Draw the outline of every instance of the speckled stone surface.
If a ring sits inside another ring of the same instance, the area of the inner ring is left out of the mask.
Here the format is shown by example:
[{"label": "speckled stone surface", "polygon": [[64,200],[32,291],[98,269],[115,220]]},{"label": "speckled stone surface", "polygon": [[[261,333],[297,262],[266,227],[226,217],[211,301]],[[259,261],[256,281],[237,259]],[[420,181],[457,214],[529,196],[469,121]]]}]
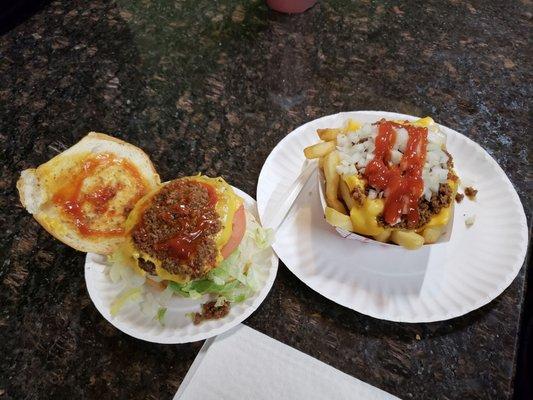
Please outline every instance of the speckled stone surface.
[{"label": "speckled stone surface", "polygon": [[[55,1],[0,39],[0,399],[74,398],[79,399],[171,399],[202,344],[160,345],[145,343],[122,334],[103,319],[89,300],[83,277],[84,254],[71,250],[48,235],[19,205],[14,185],[21,169],[39,165],[92,130],[108,132],[143,147],[151,157],[164,180],[197,172],[222,176],[254,196],[259,169],[274,145],[295,127],[317,117],[344,110],[384,110],[431,116],[477,141],[500,163],[515,185],[529,215],[531,209],[527,183],[529,131],[528,100],[533,96],[527,54],[532,15],[528,2],[474,1],[405,1],[400,3],[372,1],[323,1],[303,15],[287,16],[269,11],[261,0],[222,1],[202,0],[170,1],[121,0],[113,2]],[[282,265],[270,296],[246,323],[254,328],[403,399],[509,399],[512,395],[517,342],[524,291],[524,270],[499,298],[476,312],[455,320],[429,324],[399,324],[376,320],[334,304],[307,288]]]}]

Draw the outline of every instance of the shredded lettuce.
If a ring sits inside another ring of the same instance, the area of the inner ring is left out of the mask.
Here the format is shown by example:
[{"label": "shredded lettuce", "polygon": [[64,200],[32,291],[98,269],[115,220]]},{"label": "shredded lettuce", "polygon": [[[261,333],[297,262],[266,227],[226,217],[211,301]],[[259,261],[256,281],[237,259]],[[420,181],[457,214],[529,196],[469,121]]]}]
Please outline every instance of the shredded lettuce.
[{"label": "shredded lettuce", "polygon": [[261,285],[260,276],[257,272],[255,268],[249,268],[248,272],[246,276],[247,282],[247,286],[248,286],[254,291],[260,290],[259,289]]},{"label": "shredded lettuce", "polygon": [[253,237],[256,245],[262,250],[268,248],[273,243],[274,239],[274,233],[273,229],[269,228],[265,229],[259,226],[258,225],[254,232]]},{"label": "shredded lettuce", "polygon": [[160,293],[157,297],[157,301],[160,305],[165,306],[166,306],[172,297],[174,293],[172,289],[168,287],[165,290]]},{"label": "shredded lettuce", "polygon": [[113,302],[111,305],[110,312],[112,316],[116,316],[121,309],[129,302],[137,301],[142,299],[142,287],[134,287],[122,292]]},{"label": "shredded lettuce", "polygon": [[158,307],[158,304],[153,294],[149,292],[145,292],[144,300],[140,303],[140,308],[142,313],[148,317],[150,317],[154,316],[157,311]]},{"label": "shredded lettuce", "polygon": [[156,317],[156,318],[162,326],[163,324],[164,326],[164,318],[167,310],[168,309],[164,307],[160,307],[157,312]]},{"label": "shredded lettuce", "polygon": [[210,271],[208,275],[208,278],[218,285],[223,285],[232,277],[230,269],[236,264],[241,253],[239,248],[232,253],[226,259],[222,261],[218,267]]},{"label": "shredded lettuce", "polygon": [[197,298],[197,295],[201,296],[205,294],[222,294],[227,293],[232,291],[239,286],[240,282],[235,280],[230,282],[219,285],[213,281],[209,279],[201,279],[199,280],[192,281],[186,284],[181,284],[173,282],[169,282],[169,287],[178,293],[186,297]]},{"label": "shredded lettuce", "polygon": [[193,289],[188,292],[189,297],[193,299],[199,299],[201,298],[203,294],[198,292],[197,291]]},{"label": "shredded lettuce", "polygon": [[128,286],[135,287],[139,287],[143,285],[146,278],[138,273],[134,270],[128,266],[129,262],[125,256],[119,251],[117,251],[108,256],[108,263],[110,266],[108,272],[109,278],[113,283],[117,283],[123,280]]}]

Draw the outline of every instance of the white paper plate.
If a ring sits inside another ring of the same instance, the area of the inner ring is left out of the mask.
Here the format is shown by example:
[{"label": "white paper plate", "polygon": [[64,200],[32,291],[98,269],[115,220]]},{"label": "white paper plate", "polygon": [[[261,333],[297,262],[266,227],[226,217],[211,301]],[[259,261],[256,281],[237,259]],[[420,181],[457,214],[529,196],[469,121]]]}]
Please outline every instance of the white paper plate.
[{"label": "white paper plate", "polygon": [[[465,199],[455,206],[455,218],[450,242],[424,247],[416,251],[405,250],[398,246],[384,246],[374,243],[363,243],[342,238],[324,219],[319,197],[316,179],[310,179],[276,234],[274,249],[282,261],[297,277],[314,290],[337,303],[362,313],[381,319],[403,322],[429,322],[449,319],[465,314],[486,304],[503,292],[518,274],[523,262],[528,242],[527,223],[521,202],[510,181],[496,162],[479,145],[454,130],[441,126],[447,137],[447,147],[454,159],[455,169],[465,185],[472,185],[479,190],[476,202]],[[413,120],[417,117],[387,112],[361,111],[341,113],[314,120],[294,130],[277,145],[266,160],[259,177],[257,193],[259,215],[264,226],[268,226],[271,213],[281,201],[298,175],[304,161],[303,148],[318,141],[315,129],[341,126],[348,117],[363,122],[375,122],[381,118]],[[475,215],[475,224],[468,229],[463,221],[470,215]]]},{"label": "white paper plate", "polygon": [[[272,254],[267,264],[258,266],[258,271],[262,280],[262,289],[244,302],[231,305],[230,313],[224,318],[217,320],[207,320],[198,325],[194,325],[187,313],[200,311],[202,303],[206,302],[206,297],[196,300],[174,296],[168,304],[163,326],[156,320],[143,314],[140,310],[138,304],[132,304],[123,308],[114,318],[110,314],[110,305],[123,288],[122,283],[116,284],[112,283],[105,272],[106,267],[104,257],[92,253],[87,254],[85,266],[85,277],[88,293],[95,306],[105,319],[118,329],[129,335],[142,340],[158,343],[183,343],[197,341],[212,337],[225,332],[243,321],[255,311],[266,297],[272,286],[277,272],[278,264],[278,259],[273,251],[269,249]],[[246,209],[257,218],[256,202],[247,194],[234,187],[235,192],[244,199]]]}]

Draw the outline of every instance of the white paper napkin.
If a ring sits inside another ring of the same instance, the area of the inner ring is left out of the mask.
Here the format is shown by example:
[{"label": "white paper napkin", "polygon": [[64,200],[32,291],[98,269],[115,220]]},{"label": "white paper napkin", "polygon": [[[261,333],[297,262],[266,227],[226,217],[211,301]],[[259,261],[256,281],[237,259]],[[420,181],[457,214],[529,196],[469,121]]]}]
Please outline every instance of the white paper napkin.
[{"label": "white paper napkin", "polygon": [[309,400],[339,399],[376,400],[399,400],[398,398],[348,375],[328,365],[246,326],[241,324],[231,330],[215,338],[207,340],[192,365],[173,400],[243,400],[247,399],[264,400],[304,399]]}]

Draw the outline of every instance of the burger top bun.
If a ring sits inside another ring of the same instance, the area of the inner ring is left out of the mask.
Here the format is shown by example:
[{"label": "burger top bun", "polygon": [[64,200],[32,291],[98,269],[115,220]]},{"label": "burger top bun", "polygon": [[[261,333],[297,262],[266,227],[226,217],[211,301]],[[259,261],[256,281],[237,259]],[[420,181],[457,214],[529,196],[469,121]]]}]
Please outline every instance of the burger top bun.
[{"label": "burger top bun", "polygon": [[138,200],[146,194],[160,186],[160,178],[148,156],[138,147],[113,137],[100,133],[91,132],[71,147],[40,166],[22,171],[17,186],[21,203],[48,232],[64,243],[80,251],[102,254],[110,254],[125,238],[125,221]]}]

